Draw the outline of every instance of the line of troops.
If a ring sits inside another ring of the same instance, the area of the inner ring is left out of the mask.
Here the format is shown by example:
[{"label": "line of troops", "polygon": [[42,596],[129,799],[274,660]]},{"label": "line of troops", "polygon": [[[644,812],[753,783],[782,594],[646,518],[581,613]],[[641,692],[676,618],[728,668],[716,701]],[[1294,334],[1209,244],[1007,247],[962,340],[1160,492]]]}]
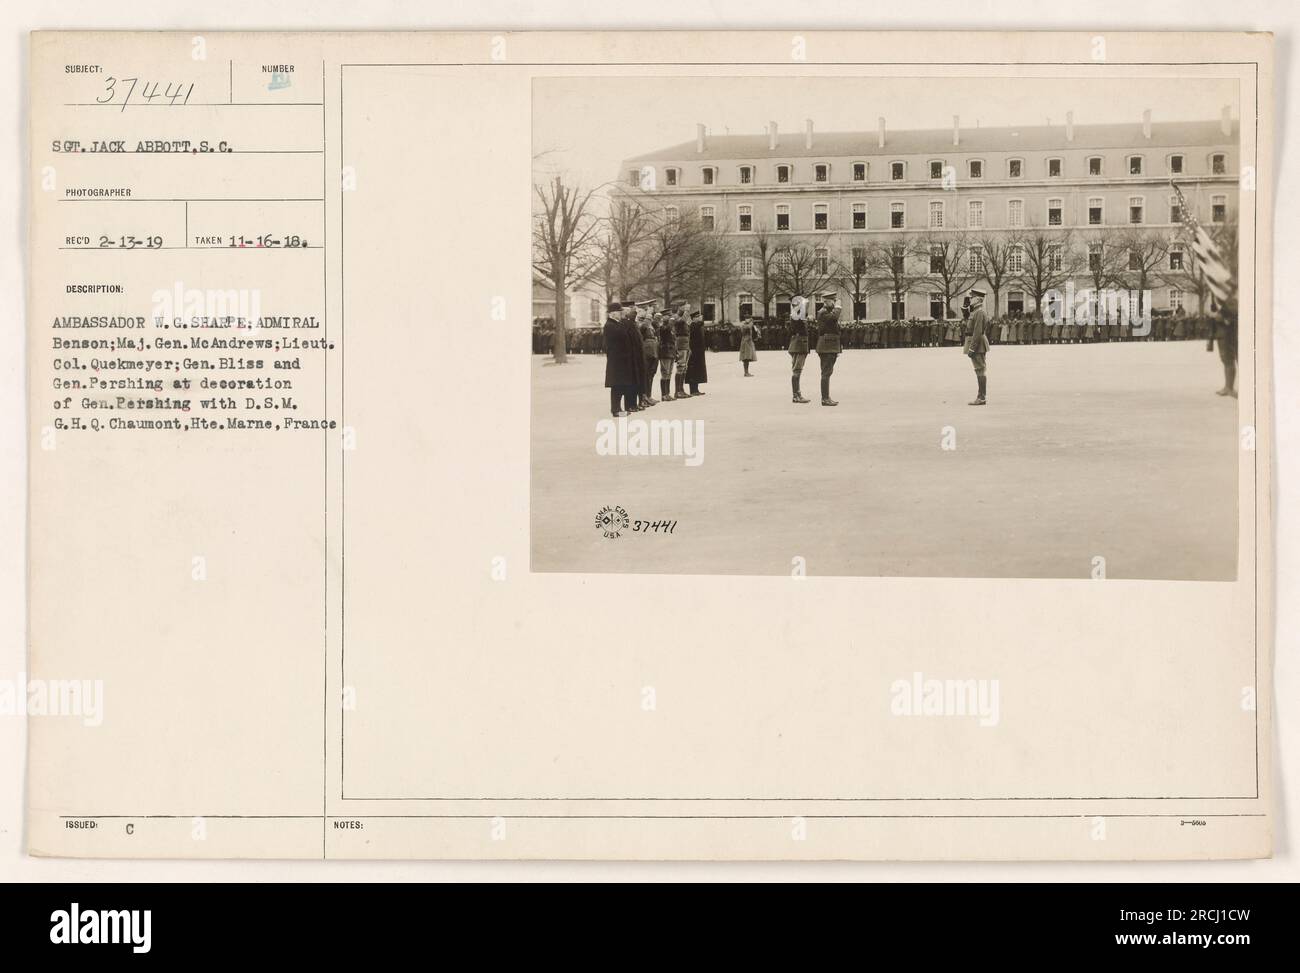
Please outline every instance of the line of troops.
[{"label": "line of troops", "polygon": [[[659,310],[656,302],[615,302],[608,304],[606,321],[601,330],[601,347],[606,356],[605,387],[609,390],[611,415],[618,417],[641,411],[657,404],[706,394],[698,387],[707,382],[707,370],[705,328],[701,313],[683,302],[666,311]],[[656,373],[659,377],[660,399],[652,397]]]},{"label": "line of troops", "polygon": [[[1212,315],[1188,315],[1180,307],[1172,313],[1153,312],[1149,334],[1134,334],[1130,321],[1049,323],[1040,316],[1002,316],[989,320],[990,344],[1065,344],[1125,341],[1173,341],[1210,339],[1213,327]],[[953,346],[962,344],[968,335],[965,322],[959,318],[947,321],[914,319],[873,322],[854,322],[841,325],[840,336],[843,349],[864,349]],[[747,322],[738,325],[704,323],[701,318],[701,347],[708,352],[741,351]],[[757,350],[786,350],[794,330],[790,317],[765,321],[759,318],[745,319],[756,326],[752,339]],[[604,328],[568,328],[566,347],[570,354],[605,354]],[[538,319],[533,324],[532,347],[533,354],[553,354],[555,330],[551,319]],[[816,322],[808,323],[814,343],[819,330]]]}]

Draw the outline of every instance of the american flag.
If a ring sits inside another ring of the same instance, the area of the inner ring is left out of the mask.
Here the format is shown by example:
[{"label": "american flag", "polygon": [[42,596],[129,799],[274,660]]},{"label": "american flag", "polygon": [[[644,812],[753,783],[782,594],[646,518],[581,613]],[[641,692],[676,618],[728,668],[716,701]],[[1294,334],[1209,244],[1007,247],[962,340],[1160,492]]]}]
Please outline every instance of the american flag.
[{"label": "american flag", "polygon": [[1218,246],[1204,227],[1196,218],[1179,187],[1171,179],[1171,185],[1175,191],[1184,226],[1190,230],[1192,235],[1191,247],[1198,267],[1204,276],[1215,302],[1222,306],[1236,291],[1235,276]]}]

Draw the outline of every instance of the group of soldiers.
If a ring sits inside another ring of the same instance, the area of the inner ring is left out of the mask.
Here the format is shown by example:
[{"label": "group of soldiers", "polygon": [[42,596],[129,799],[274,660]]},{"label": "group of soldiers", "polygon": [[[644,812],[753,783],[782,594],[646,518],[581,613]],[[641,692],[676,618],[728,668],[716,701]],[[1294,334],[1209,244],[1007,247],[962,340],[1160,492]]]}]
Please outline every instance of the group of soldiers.
[{"label": "group of soldiers", "polygon": [[[830,382],[838,357],[845,348],[898,347],[959,344],[970,359],[977,379],[977,397],[969,405],[980,406],[987,404],[987,355],[992,345],[1005,344],[1082,343],[1113,341],[1206,339],[1208,351],[1218,344],[1226,382],[1217,394],[1236,397],[1237,324],[1235,299],[1205,316],[1189,317],[1179,308],[1173,314],[1154,317],[1146,334],[1127,321],[1046,322],[1041,316],[989,319],[983,308],[986,293],[976,287],[963,298],[960,320],[840,324],[841,308],[836,295],[826,294],[814,316],[809,314],[809,302],[800,296],[793,299],[791,314],[770,328],[746,314],[738,327],[724,326],[735,338],[746,378],[758,348],[784,347],[791,357],[792,403],[808,404],[801,391],[801,377],[808,355],[815,349],[819,358],[822,406],[839,405],[830,395]],[[610,302],[598,345],[606,356],[605,387],[609,389],[611,414],[618,418],[665,402],[706,394],[698,387],[707,383],[706,351],[713,351],[701,313],[683,302],[663,311],[652,302]],[[659,376],[659,399],[653,398],[654,375]]]},{"label": "group of soldiers", "polygon": [[[1046,322],[1041,315],[1005,315],[990,319],[989,341],[992,345],[1025,344],[1075,344],[1126,341],[1172,341],[1209,339],[1214,326],[1214,315],[1187,314],[1180,308],[1171,313],[1153,313],[1148,334],[1135,333],[1129,321],[1111,320],[1107,322]],[[914,318],[876,322],[845,322],[840,331],[843,349],[883,349],[960,346],[968,333],[963,318],[945,321]],[[704,349],[710,352],[741,351],[744,342],[746,321],[756,328],[752,339],[756,350],[786,350],[794,329],[789,316],[773,319],[747,318],[739,325],[702,322]],[[573,328],[566,330],[566,349],[571,354],[604,354],[604,328]],[[532,353],[549,355],[554,352],[555,330],[551,319],[538,319],[533,326]],[[817,323],[810,323],[811,335],[816,338]]]},{"label": "group of soldiers", "polygon": [[[707,383],[706,341],[701,313],[684,302],[666,311],[659,311],[655,302],[610,302],[607,309],[607,319],[601,331],[601,344],[606,357],[605,387],[609,390],[611,414],[616,417],[638,412],[662,402],[706,394],[698,386]],[[660,399],[652,397],[655,374],[659,374]]]}]

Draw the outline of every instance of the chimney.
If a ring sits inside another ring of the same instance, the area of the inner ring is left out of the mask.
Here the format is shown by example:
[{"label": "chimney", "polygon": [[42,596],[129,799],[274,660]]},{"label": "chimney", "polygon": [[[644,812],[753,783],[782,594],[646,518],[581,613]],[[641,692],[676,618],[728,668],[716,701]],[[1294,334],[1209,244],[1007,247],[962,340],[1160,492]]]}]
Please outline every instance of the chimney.
[{"label": "chimney", "polygon": [[953,140],[952,142],[953,146],[958,146],[960,143],[959,115],[953,115]]},{"label": "chimney", "polygon": [[805,149],[811,149],[813,145],[813,120],[809,118],[810,119],[805,119]]},{"label": "chimney", "polygon": [[697,123],[696,128],[696,150],[698,154],[704,152],[706,143],[705,126],[703,123]]},{"label": "chimney", "polygon": [[768,126],[768,134],[769,150],[776,150],[778,141],[777,123],[774,121],[769,121]]},{"label": "chimney", "polygon": [[884,116],[880,116],[878,119],[878,146],[882,148],[885,146],[886,132],[886,124]]},{"label": "chimney", "polygon": [[1144,110],[1142,115],[1143,127],[1143,132],[1144,138],[1149,139],[1151,138],[1151,110],[1149,109]]},{"label": "chimney", "polygon": [[1221,132],[1224,136],[1230,136],[1232,128],[1231,109],[1230,105],[1224,105],[1221,110],[1220,126]]},{"label": "chimney", "polygon": [[1066,136],[1067,142],[1073,142],[1074,138],[1074,115],[1072,110],[1066,112]]}]

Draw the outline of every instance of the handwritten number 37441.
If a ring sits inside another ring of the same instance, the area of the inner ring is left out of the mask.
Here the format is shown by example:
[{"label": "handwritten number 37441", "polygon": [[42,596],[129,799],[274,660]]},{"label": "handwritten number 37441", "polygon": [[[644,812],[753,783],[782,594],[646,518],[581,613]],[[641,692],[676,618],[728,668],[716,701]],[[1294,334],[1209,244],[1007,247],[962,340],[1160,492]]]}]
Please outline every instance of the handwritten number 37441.
[{"label": "handwritten number 37441", "polygon": [[135,97],[135,105],[148,104],[184,105],[188,103],[194,88],[194,83],[165,82],[155,81],[143,81],[138,78],[117,78],[110,75],[105,82],[105,89],[95,101],[99,104],[112,104],[119,98],[122,112]]}]

